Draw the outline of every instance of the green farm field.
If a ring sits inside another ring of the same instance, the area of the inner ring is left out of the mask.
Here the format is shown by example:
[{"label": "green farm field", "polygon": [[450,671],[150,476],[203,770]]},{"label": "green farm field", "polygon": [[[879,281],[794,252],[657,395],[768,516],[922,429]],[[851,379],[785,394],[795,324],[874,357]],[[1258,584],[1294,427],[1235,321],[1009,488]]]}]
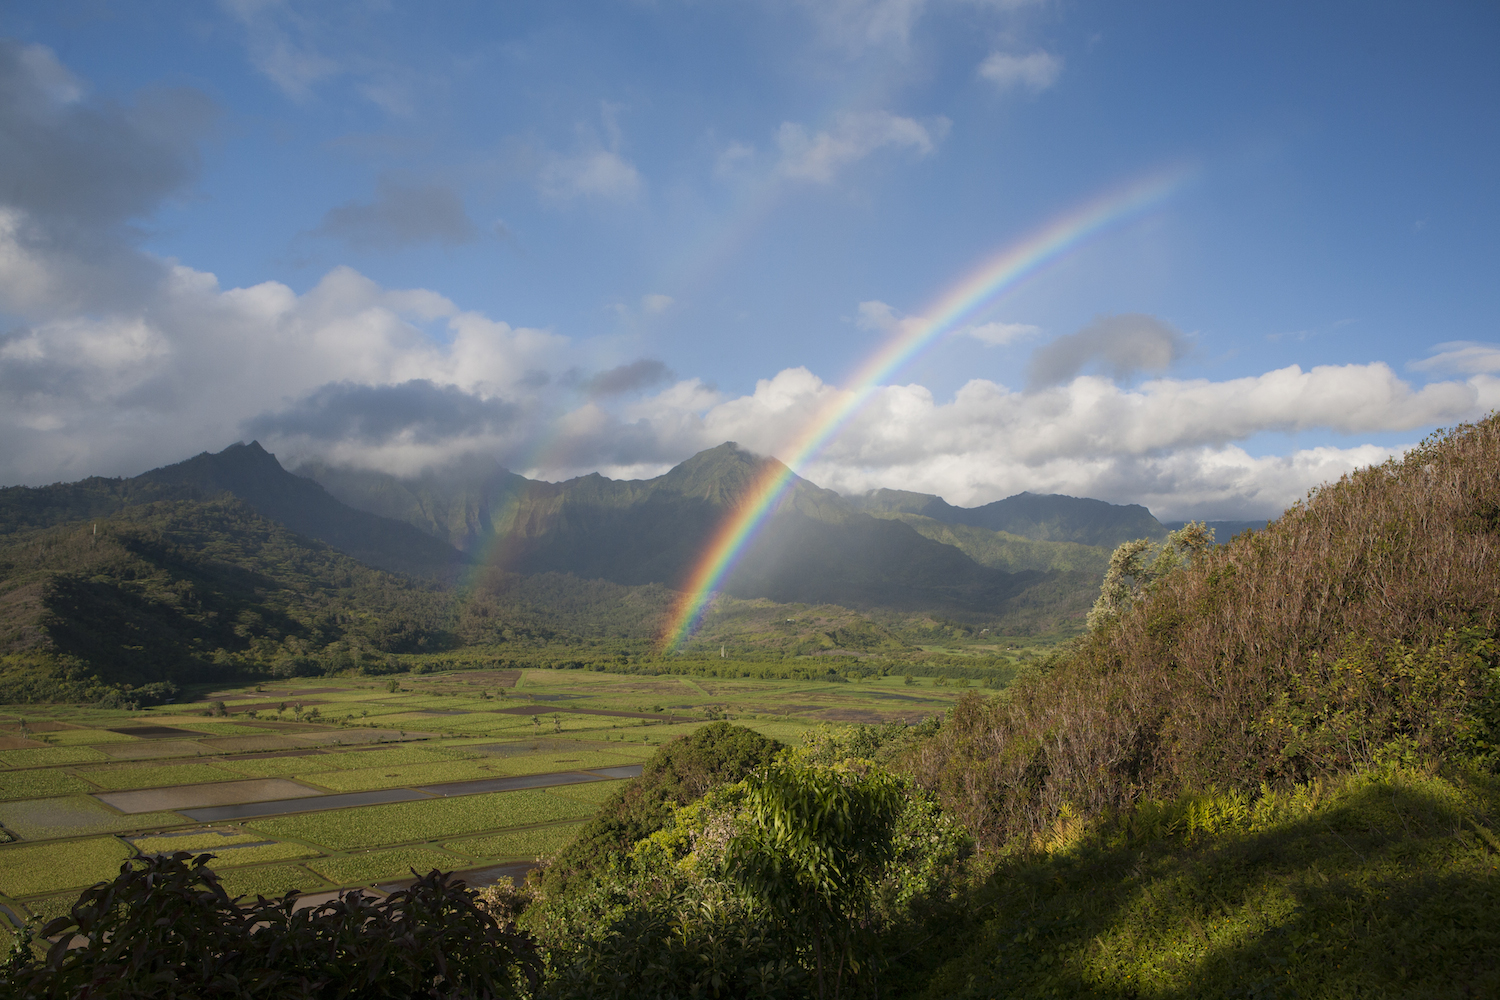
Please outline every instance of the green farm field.
[{"label": "green farm field", "polygon": [[[191,692],[178,704],[131,712],[53,705],[0,706],[0,915],[15,921],[64,913],[79,889],[112,876],[127,858],[162,852],[209,853],[230,894],[279,894],[293,888],[313,892],[388,883],[433,866],[464,872],[555,854],[621,783],[619,768],[642,764],[661,744],[723,717],[790,744],[821,724],[910,721],[946,710],[963,690],[924,678],[808,681],[614,674],[580,670],[478,670],[373,678],[315,678]],[[255,803],[271,794],[292,795],[276,814],[256,814]],[[169,811],[151,803],[152,791],[181,788]],[[584,772],[591,780],[547,787],[550,774]],[[409,795],[413,801],[361,803],[359,796]],[[492,790],[496,782],[541,782],[543,787]],[[201,795],[205,811],[182,805],[182,796]],[[474,791],[448,783],[486,782]]]}]

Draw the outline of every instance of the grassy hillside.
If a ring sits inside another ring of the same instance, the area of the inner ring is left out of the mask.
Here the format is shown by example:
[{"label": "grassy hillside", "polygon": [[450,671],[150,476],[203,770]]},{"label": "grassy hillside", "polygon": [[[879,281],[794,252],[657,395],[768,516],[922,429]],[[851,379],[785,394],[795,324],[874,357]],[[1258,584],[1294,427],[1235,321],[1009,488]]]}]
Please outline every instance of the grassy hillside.
[{"label": "grassy hillside", "polygon": [[906,994],[931,1000],[1055,996],[1115,1000],[1130,998],[1462,998],[1500,994],[1500,845],[1491,829],[1500,817],[1500,787],[1490,775],[1438,776],[1398,765],[1328,780],[1251,800],[1232,794],[1186,796],[1095,829],[1060,827],[1043,849],[1004,858],[973,898],[968,920],[905,969]]},{"label": "grassy hillside", "polygon": [[1204,554],[1194,566],[1167,576],[1114,623],[1085,636],[1059,665],[1016,687],[1005,699],[966,705],[917,763],[918,771],[992,844],[1040,834],[1066,813],[1093,817],[1146,799],[1212,788],[1252,792],[1349,772],[1394,751],[1430,760],[1493,752],[1500,709],[1496,643],[1500,606],[1500,417],[1429,439],[1402,460],[1363,470],[1322,487],[1266,528]]}]

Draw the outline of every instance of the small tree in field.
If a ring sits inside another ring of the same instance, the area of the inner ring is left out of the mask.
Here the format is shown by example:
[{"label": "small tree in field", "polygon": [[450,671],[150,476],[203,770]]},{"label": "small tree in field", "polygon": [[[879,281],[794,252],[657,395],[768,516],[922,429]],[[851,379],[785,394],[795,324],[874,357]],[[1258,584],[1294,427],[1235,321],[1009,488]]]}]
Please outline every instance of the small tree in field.
[{"label": "small tree in field", "polygon": [[865,936],[874,891],[892,854],[892,834],[903,803],[895,778],[877,768],[865,771],[784,764],[746,780],[749,788],[745,803],[746,831],[731,843],[729,855],[731,875],[769,910],[791,939],[810,942],[820,998],[841,995],[846,973],[857,976],[870,965],[859,940]]}]

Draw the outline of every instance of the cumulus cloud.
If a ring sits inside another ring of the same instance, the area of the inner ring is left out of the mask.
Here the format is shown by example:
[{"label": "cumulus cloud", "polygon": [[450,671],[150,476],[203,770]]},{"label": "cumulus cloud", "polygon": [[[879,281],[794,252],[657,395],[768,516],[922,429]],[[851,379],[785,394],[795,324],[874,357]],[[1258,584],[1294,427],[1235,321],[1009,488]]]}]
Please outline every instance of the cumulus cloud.
[{"label": "cumulus cloud", "polygon": [[[428,290],[388,288],[349,268],[336,268],[301,294],[276,281],[225,289],[213,275],[138,251],[130,225],[192,181],[212,105],[188,91],[139,96],[130,105],[97,100],[45,49],[0,44],[0,376],[0,482],[33,484],[98,474],[131,474],[254,434],[290,461],[305,456],[404,473],[442,464],[458,454],[483,454],[530,474],[552,479],[594,471],[631,478],[654,474],[700,450],[733,439],[762,454],[775,454],[853,401],[846,391],[799,367],[760,380],[752,393],[731,397],[693,378],[676,382],[662,361],[642,358],[588,379],[581,406],[564,372],[589,364],[582,351],[551,331],[513,327]],[[843,493],[884,486],[932,492],[969,506],[1028,489],[1146,503],[1163,517],[1272,515],[1312,485],[1390,453],[1377,446],[1303,448],[1284,455],[1250,455],[1242,443],[1267,433],[1382,434],[1414,432],[1483,415],[1500,404],[1500,348],[1469,342],[1442,344],[1414,369],[1458,374],[1414,388],[1383,363],[1296,367],[1220,381],[1159,378],[1124,385],[1137,372],[1164,372],[1188,347],[1182,334],[1151,316],[1111,316],[1038,349],[1025,391],[977,379],[943,400],[919,384],[876,388],[804,475]],[[873,299],[859,305],[857,325],[881,336],[923,321]],[[1020,324],[994,323],[967,331],[982,340],[1011,343],[1034,332]],[[803,158],[836,169],[845,153],[825,152]],[[655,292],[640,307],[665,308],[667,297]]]},{"label": "cumulus cloud", "polygon": [[1408,368],[1419,371],[1472,374],[1500,372],[1500,345],[1469,341],[1455,341],[1436,345],[1433,354],[1425,359],[1409,363]]},{"label": "cumulus cloud", "polygon": [[1061,74],[1064,60],[1043,50],[1038,50],[1024,55],[994,51],[978,66],[978,75],[993,83],[1001,90],[1009,90],[1019,88],[1038,93],[1052,86]]},{"label": "cumulus cloud", "polygon": [[[0,482],[34,482],[72,475],[133,473],[238,439],[246,425],[298,441],[326,442],[335,427],[351,429],[351,437],[329,449],[341,458],[407,466],[441,458],[452,442],[479,434],[495,449],[509,448],[536,430],[519,418],[540,419],[536,393],[568,359],[567,339],[543,330],[518,328],[460,308],[432,291],[385,289],[352,269],[338,267],[301,296],[278,282],[225,290],[211,275],[178,265],[143,307],[100,316],[60,316],[13,331],[0,344],[0,420],[13,429],[0,453]],[[390,426],[353,416],[359,405],[400,402]],[[472,406],[453,394],[454,388],[481,401],[506,400],[522,407],[515,412]],[[445,329],[438,339],[423,329],[435,322]],[[415,416],[424,400],[432,409],[428,419]],[[466,414],[473,425],[465,432],[454,421]]]},{"label": "cumulus cloud", "polygon": [[350,202],[329,210],[314,235],[340,238],[357,248],[386,249],[429,242],[456,245],[473,242],[478,238],[478,231],[469,218],[459,196],[447,185],[404,183],[388,176],[377,179],[375,198],[370,202]]},{"label": "cumulus cloud", "polygon": [[455,385],[438,385],[427,379],[413,379],[399,384],[371,385],[343,381],[322,386],[292,406],[273,413],[265,413],[244,423],[250,436],[279,438],[298,437],[320,442],[387,444],[399,438],[421,444],[450,443],[455,438],[468,438],[503,430],[516,422],[520,410],[512,403],[466,391]]},{"label": "cumulus cloud", "polygon": [[1091,368],[1100,368],[1119,381],[1141,372],[1162,372],[1188,352],[1188,340],[1170,325],[1154,317],[1142,314],[1120,314],[1099,318],[1077,332],[1057,338],[1035,351],[1028,368],[1028,384],[1034,387],[1060,384]]},{"label": "cumulus cloud", "polygon": [[650,388],[672,379],[674,375],[663,362],[653,359],[640,359],[605,371],[588,380],[585,387],[588,393],[595,398],[614,396]]},{"label": "cumulus cloud", "polygon": [[951,124],[947,118],[939,118],[925,125],[911,118],[897,116],[885,111],[842,114],[830,129],[811,133],[801,124],[786,122],[781,125],[777,135],[777,143],[781,154],[776,172],[787,178],[824,183],[831,182],[840,170],[886,147],[905,148],[921,158],[929,155],[946,134]]},{"label": "cumulus cloud", "polygon": [[[1392,449],[1365,445],[1303,449],[1281,456],[1252,456],[1238,443],[1265,432],[1331,431],[1347,435],[1411,431],[1478,416],[1500,401],[1500,379],[1484,376],[1414,389],[1383,364],[1284,369],[1227,381],[1160,379],[1130,389],[1093,375],[1040,391],[1019,392],[987,380],[973,380],[944,402],[920,385],[880,387],[804,474],[816,483],[847,493],[889,487],[936,493],[964,506],[989,502],[1027,489],[1144,503],[1163,516],[1257,517],[1275,514],[1314,485],[1358,466],[1385,459]],[[848,394],[798,367],[759,382],[750,395],[726,399],[693,383],[681,383],[656,397],[642,400],[614,423],[595,416],[594,441],[628,433],[631,455],[663,454],[662,465],[635,474],[653,474],[699,449],[732,439],[761,454],[776,454],[813,422],[837,411],[850,400]],[[548,479],[588,470],[556,463],[547,467]]]},{"label": "cumulus cloud", "polygon": [[28,316],[59,308],[93,309],[112,299],[132,296],[153,284],[159,271],[136,253],[128,223],[146,217],[162,200],[194,181],[200,166],[198,147],[217,115],[213,103],[200,93],[185,89],[143,90],[128,104],[87,96],[86,88],[44,47],[0,39],[0,177],[0,251],[7,255],[0,269],[0,309]]}]

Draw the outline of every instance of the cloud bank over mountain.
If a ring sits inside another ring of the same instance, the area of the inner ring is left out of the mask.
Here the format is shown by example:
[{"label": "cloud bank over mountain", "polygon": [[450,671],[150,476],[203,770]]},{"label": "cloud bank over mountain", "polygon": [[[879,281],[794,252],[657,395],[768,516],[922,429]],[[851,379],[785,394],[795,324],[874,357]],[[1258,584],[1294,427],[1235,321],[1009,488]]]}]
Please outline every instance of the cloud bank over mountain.
[{"label": "cloud bank over mountain", "polygon": [[[300,293],[279,280],[225,288],[214,274],[142,251],[137,222],[192,190],[217,109],[207,96],[188,89],[142,91],[126,102],[95,97],[48,49],[3,41],[0,51],[0,251],[0,422],[0,484],[38,484],[96,474],[132,474],[253,435],[292,464],[304,457],[410,474],[463,454],[482,453],[530,476],[557,479],[595,471],[624,478],[655,475],[702,449],[731,439],[759,453],[785,456],[808,424],[848,392],[803,366],[765,372],[750,393],[726,393],[682,366],[469,309],[431,288],[392,288],[349,266],[334,266]],[[957,504],[976,505],[1028,489],[1143,503],[1163,516],[1270,516],[1320,482],[1390,455],[1393,445],[1361,443],[1474,418],[1500,405],[1500,347],[1472,341],[1444,343],[1409,368],[1438,378],[1416,386],[1382,362],[1293,366],[1217,380],[1171,376],[1193,340],[1159,316],[1132,313],[1106,316],[1036,346],[1022,387],[976,377],[942,398],[919,383],[881,386],[802,474],[840,492],[892,487],[938,494]],[[353,200],[326,212],[321,235],[380,249],[424,242],[461,244],[479,236],[453,189],[381,176],[372,201]],[[839,118],[825,130],[782,129],[783,174],[821,184],[854,161],[889,146],[918,158],[933,155],[947,125],[881,114]],[[635,192],[634,168],[557,160],[550,198]],[[872,351],[906,324],[889,305],[873,300],[851,304]],[[1037,326],[995,320],[961,331],[989,345],[1014,345],[1040,335]],[[1349,443],[1263,453],[1263,437],[1313,432],[1341,434]],[[1034,90],[1052,81],[1038,64],[1004,70]],[[643,317],[679,308],[672,296],[654,292],[641,300]]]}]

